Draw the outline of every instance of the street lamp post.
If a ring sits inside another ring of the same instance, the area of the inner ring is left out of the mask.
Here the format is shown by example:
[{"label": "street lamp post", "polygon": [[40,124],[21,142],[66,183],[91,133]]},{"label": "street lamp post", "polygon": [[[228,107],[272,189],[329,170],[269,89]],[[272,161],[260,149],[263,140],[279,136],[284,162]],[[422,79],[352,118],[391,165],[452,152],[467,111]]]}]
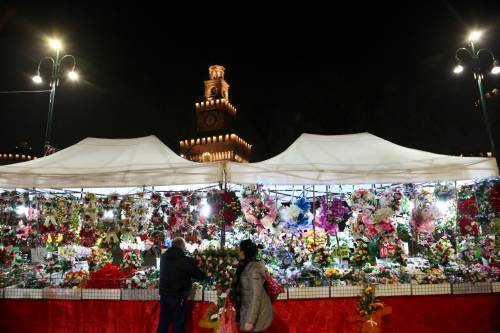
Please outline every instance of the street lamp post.
[{"label": "street lamp post", "polygon": [[75,71],[76,67],[76,61],[73,55],[67,54],[60,57],[60,52],[62,48],[61,41],[54,39],[49,40],[50,47],[56,51],[55,58],[51,57],[43,57],[38,64],[37,74],[32,78],[35,83],[39,84],[43,82],[40,72],[41,66],[44,61],[50,61],[52,65],[51,69],[50,84],[51,89],[50,91],[49,108],[44,145],[44,155],[48,155],[51,150],[50,142],[51,138],[52,125],[56,88],[59,84],[61,76],[60,74],[63,61],[68,58],[72,60],[72,69],[67,73],[69,80],[75,81],[79,79],[78,73]]},{"label": "street lamp post", "polygon": [[463,65],[468,57],[470,60],[473,73],[478,86],[480,98],[480,102],[484,120],[488,135],[493,156],[496,158],[497,154],[496,153],[495,144],[490,124],[483,90],[482,81],[484,77],[482,72],[480,56],[484,54],[488,55],[492,63],[491,74],[496,75],[500,73],[500,67],[498,62],[491,51],[487,49],[480,49],[476,50],[474,43],[480,40],[481,32],[474,31],[469,34],[470,49],[466,48],[459,48],[456,52],[455,58],[459,62],[452,71],[456,74],[462,73],[464,69]]}]

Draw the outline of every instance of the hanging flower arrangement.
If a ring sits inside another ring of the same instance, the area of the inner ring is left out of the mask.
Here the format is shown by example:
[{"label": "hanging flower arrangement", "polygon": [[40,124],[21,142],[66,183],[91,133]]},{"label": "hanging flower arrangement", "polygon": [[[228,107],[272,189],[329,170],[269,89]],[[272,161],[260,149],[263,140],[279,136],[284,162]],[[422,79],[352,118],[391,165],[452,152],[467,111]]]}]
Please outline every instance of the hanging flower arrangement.
[{"label": "hanging flower arrangement", "polygon": [[332,235],[336,235],[339,230],[339,225],[345,224],[348,219],[349,219],[351,211],[344,201],[338,198],[333,198],[330,204],[327,202],[325,197],[320,197],[320,212],[318,218],[318,226],[324,229],[327,233]]},{"label": "hanging flower arrangement", "polygon": [[363,222],[367,228],[371,236],[369,237],[371,238],[374,236],[381,234],[389,234],[395,231],[394,225],[392,218],[393,214],[393,210],[388,207],[380,208],[375,211],[372,216],[366,214]]},{"label": "hanging flower arrangement", "polygon": [[277,216],[277,211],[275,203],[268,193],[262,193],[260,185],[252,185],[243,187],[241,206],[246,221],[252,225],[256,225],[260,229],[264,228],[268,230],[272,228]]},{"label": "hanging flower arrangement", "polygon": [[395,212],[399,211],[403,197],[403,196],[402,192],[398,189],[387,188],[385,190],[378,194],[378,198],[379,206],[383,208],[388,208]]},{"label": "hanging flower arrangement", "polygon": [[479,235],[479,226],[476,220],[475,220],[479,213],[477,202],[474,198],[471,188],[464,187],[459,194],[459,201],[457,205],[457,222],[460,228],[461,236],[472,235]]},{"label": "hanging flower arrangement", "polygon": [[366,189],[358,189],[351,194],[349,198],[350,200],[350,206],[353,211],[362,212],[367,210],[374,211],[377,206],[377,202],[375,194],[371,191]]},{"label": "hanging flower arrangement", "polygon": [[435,198],[438,200],[445,201],[452,200],[455,195],[455,188],[453,184],[445,182],[446,183],[441,183],[435,186],[434,193]]},{"label": "hanging flower arrangement", "polygon": [[432,194],[424,190],[417,195],[415,202],[415,207],[412,212],[412,217],[411,222],[412,226],[417,232],[426,233],[430,234],[434,232],[436,225],[436,221],[439,217],[440,213],[433,200],[432,199]]},{"label": "hanging flower arrangement", "polygon": [[225,223],[226,227],[230,227],[236,220],[241,214],[241,205],[239,200],[234,191],[223,191],[215,190],[207,193],[207,202],[211,208],[211,214],[210,221],[220,227]]},{"label": "hanging flower arrangement", "polygon": [[290,204],[290,206],[282,208],[280,212],[280,216],[282,220],[280,222],[280,227],[285,231],[295,234],[298,232],[309,229],[311,226],[313,216],[310,211],[310,204],[304,197],[300,197],[295,203]]}]

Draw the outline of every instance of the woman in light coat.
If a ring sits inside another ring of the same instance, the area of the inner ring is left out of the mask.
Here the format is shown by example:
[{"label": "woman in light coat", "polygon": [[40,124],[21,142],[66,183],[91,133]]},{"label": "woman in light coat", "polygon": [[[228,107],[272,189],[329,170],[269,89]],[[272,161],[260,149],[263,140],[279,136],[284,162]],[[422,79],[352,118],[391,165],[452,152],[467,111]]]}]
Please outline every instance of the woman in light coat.
[{"label": "woman in light coat", "polygon": [[273,314],[272,305],[269,297],[264,288],[265,278],[264,274],[266,270],[264,263],[256,260],[258,246],[248,239],[240,242],[240,254],[239,252],[240,261],[233,282],[232,297],[235,303],[236,311],[236,320],[240,323],[240,327],[243,332],[262,332],[269,327],[273,318]]}]

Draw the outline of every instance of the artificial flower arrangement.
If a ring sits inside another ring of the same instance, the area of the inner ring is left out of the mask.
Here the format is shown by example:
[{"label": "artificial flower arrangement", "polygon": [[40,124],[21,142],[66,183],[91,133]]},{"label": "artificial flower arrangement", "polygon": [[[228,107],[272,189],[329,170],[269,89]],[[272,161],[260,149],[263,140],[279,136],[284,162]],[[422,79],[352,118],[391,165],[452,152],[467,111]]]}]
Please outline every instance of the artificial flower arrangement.
[{"label": "artificial flower arrangement", "polygon": [[124,251],[124,254],[122,262],[120,265],[120,269],[123,270],[130,271],[134,271],[138,269],[142,266],[142,258],[139,251],[135,250],[134,251],[128,250],[129,251]]},{"label": "artificial flower arrangement", "polygon": [[232,280],[238,264],[238,249],[210,247],[201,251],[195,250],[193,254],[197,263],[201,268],[206,273],[210,280],[209,284],[215,287],[217,294],[217,301],[216,307],[217,311],[213,311],[208,317],[210,321],[215,322],[219,320],[223,313],[226,299],[232,284]]},{"label": "artificial flower arrangement", "polygon": [[295,202],[290,204],[289,207],[282,207],[280,210],[280,216],[281,220],[279,223],[278,229],[280,229],[286,232],[293,234],[297,234],[297,233],[310,228],[313,216],[310,210],[310,203],[303,197],[299,197]]},{"label": "artificial flower arrangement", "polygon": [[255,185],[243,186],[241,205],[241,209],[245,217],[245,220],[252,225],[256,225],[258,229],[272,229],[277,217],[277,210],[275,202],[268,193],[263,193],[261,185],[257,184]]},{"label": "artificial flower arrangement", "polygon": [[454,260],[455,250],[454,250],[450,241],[446,236],[444,236],[430,246],[430,250],[427,254],[427,257],[430,263],[437,265],[445,266],[448,265],[451,260]]},{"label": "artificial flower arrangement", "polygon": [[241,204],[235,192],[233,191],[212,190],[207,193],[207,202],[211,208],[211,222],[219,226],[219,227],[225,224],[226,228],[233,226],[232,225],[241,214]]},{"label": "artificial flower arrangement", "polygon": [[330,251],[325,247],[321,246],[316,248],[313,250],[311,258],[313,262],[313,263],[320,267],[325,267],[329,266],[332,262],[332,257]]},{"label": "artificial flower arrangement", "polygon": [[334,197],[330,204],[325,197],[320,197],[320,212],[317,218],[318,222],[318,226],[324,229],[327,233],[332,235],[336,235],[339,230],[339,228],[341,232],[345,228],[345,224],[350,216],[351,210],[346,203],[342,200]]},{"label": "artificial flower arrangement", "polygon": [[383,191],[377,195],[378,202],[380,207],[385,207],[390,209],[394,212],[398,212],[400,209],[404,198],[403,193],[398,189],[388,188]]},{"label": "artificial flower arrangement", "polygon": [[361,267],[368,263],[373,263],[375,260],[374,256],[370,253],[369,247],[368,243],[363,241],[363,240],[358,239],[356,242],[354,252],[350,258],[350,262],[355,266],[357,267]]},{"label": "artificial flower arrangement", "polygon": [[359,212],[363,212],[367,210],[374,211],[377,206],[377,200],[375,195],[372,191],[365,189],[357,189],[349,196],[350,204],[349,204],[353,211]]},{"label": "artificial flower arrangement", "polygon": [[89,277],[89,273],[85,271],[81,270],[79,271],[71,271],[66,273],[63,280],[60,285],[60,287],[65,288],[85,288],[87,282]]},{"label": "artificial flower arrangement", "polygon": [[390,314],[392,311],[391,307],[383,305],[385,304],[375,297],[375,286],[371,285],[365,285],[362,290],[359,301],[355,309],[358,311],[358,317],[354,319],[362,321],[361,333],[377,333],[382,332],[381,328],[382,320],[382,316]]},{"label": "artificial flower arrangement", "polygon": [[111,253],[111,252],[101,248],[93,247],[90,254],[86,259],[88,263],[89,269],[91,271],[96,271],[102,268],[105,264],[110,263],[112,262]]},{"label": "artificial flower arrangement", "polygon": [[433,199],[432,193],[425,190],[421,190],[417,195],[415,202],[415,206],[412,212],[411,223],[412,226],[417,233],[425,233],[429,234],[433,233],[436,227],[436,221],[440,215],[439,209],[437,208]]}]

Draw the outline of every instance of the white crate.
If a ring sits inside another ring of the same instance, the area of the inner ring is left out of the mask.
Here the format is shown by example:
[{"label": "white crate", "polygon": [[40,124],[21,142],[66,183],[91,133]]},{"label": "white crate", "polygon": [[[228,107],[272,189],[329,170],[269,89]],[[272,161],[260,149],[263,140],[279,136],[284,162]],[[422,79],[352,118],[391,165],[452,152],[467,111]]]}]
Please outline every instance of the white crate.
[{"label": "white crate", "polygon": [[217,292],[214,290],[204,290],[203,293],[203,300],[206,301],[217,303]]},{"label": "white crate", "polygon": [[440,284],[412,284],[411,289],[412,287],[412,295],[447,295],[451,294],[451,285],[448,283],[442,283]]},{"label": "white crate", "polygon": [[376,285],[375,288],[375,295],[376,297],[381,296],[407,296],[411,295],[411,285],[409,284],[396,284],[392,285]]},{"label": "white crate", "polygon": [[463,283],[453,284],[453,294],[468,294],[487,293],[491,293],[492,291],[492,287],[490,282],[479,282],[475,283]]},{"label": "white crate", "polygon": [[5,292],[4,296],[5,298],[16,299],[42,299],[43,294],[42,289],[32,289],[10,288],[5,288]]},{"label": "white crate", "polygon": [[326,298],[330,298],[330,287],[326,286],[324,287],[314,287],[292,288],[288,288],[288,299],[307,299]]},{"label": "white crate", "polygon": [[70,288],[66,289],[62,288],[45,288],[42,293],[44,299],[59,299],[76,300],[80,300],[82,296],[82,294],[81,289],[77,288]]},{"label": "white crate", "polygon": [[193,286],[193,287],[191,290],[191,292],[188,299],[190,300],[197,301],[202,301],[203,299],[203,288],[201,287],[197,287]]},{"label": "white crate", "polygon": [[121,299],[124,300],[159,300],[160,298],[158,289],[122,289],[121,292]]},{"label": "white crate", "polygon": [[353,297],[358,296],[361,294],[362,288],[361,286],[332,286],[331,289],[331,297]]},{"label": "white crate", "polygon": [[500,282],[493,282],[492,285],[492,292],[495,293],[500,293]]},{"label": "white crate", "polygon": [[82,299],[87,300],[97,299],[108,300],[120,300],[121,296],[121,290],[119,289],[83,289],[82,292]]}]

